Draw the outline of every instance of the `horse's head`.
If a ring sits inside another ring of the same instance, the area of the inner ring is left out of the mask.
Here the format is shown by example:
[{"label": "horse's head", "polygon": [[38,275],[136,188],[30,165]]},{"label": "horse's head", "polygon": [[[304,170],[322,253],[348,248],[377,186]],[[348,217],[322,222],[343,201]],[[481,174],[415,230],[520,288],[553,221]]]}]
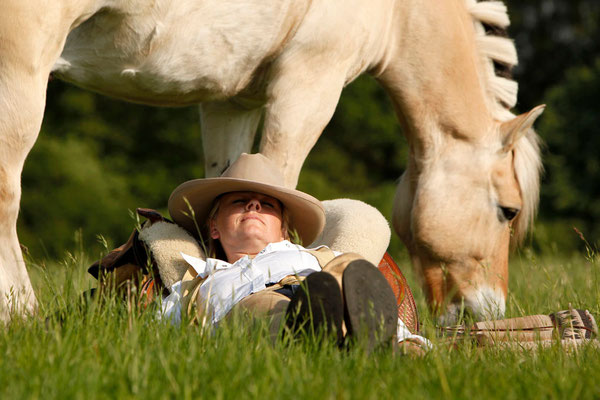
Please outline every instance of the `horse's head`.
[{"label": "horse's head", "polygon": [[524,232],[535,211],[538,195],[539,158],[534,133],[527,134],[536,118],[544,111],[542,105],[505,123],[494,123],[489,132],[478,139],[458,138],[448,135],[440,135],[437,143],[428,143],[431,149],[426,154],[415,151],[397,189],[394,214],[394,227],[409,249],[415,267],[421,272],[428,299],[433,308],[442,314],[442,322],[453,322],[462,305],[477,318],[501,317],[504,313],[508,281],[508,256],[511,239],[517,242]]}]

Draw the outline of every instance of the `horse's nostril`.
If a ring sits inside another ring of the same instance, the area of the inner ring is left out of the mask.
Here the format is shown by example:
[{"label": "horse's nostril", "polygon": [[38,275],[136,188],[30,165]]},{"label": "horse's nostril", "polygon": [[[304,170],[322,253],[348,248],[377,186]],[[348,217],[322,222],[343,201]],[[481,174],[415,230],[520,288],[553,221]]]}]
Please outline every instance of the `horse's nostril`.
[{"label": "horse's nostril", "polygon": [[520,210],[517,208],[508,207],[504,207],[500,206],[501,211],[504,218],[509,221],[513,220],[516,217]]}]

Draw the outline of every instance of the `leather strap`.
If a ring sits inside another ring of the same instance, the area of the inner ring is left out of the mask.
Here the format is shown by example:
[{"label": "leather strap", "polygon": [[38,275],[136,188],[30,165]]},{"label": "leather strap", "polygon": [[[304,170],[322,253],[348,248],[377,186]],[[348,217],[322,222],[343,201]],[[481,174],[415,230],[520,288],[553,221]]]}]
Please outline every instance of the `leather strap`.
[{"label": "leather strap", "polygon": [[337,256],[334,253],[329,247],[324,246],[314,250],[310,250],[306,249],[302,250],[314,256],[317,260],[321,268],[323,268],[332,260]]}]

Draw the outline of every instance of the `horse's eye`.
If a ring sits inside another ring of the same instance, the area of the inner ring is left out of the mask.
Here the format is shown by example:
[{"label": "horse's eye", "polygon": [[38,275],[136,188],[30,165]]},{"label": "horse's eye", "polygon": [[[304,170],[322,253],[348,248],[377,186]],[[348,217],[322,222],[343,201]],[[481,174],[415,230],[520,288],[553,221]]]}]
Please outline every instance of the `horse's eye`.
[{"label": "horse's eye", "polygon": [[499,206],[500,209],[504,218],[509,221],[513,220],[518,214],[520,210],[521,209],[516,208]]}]

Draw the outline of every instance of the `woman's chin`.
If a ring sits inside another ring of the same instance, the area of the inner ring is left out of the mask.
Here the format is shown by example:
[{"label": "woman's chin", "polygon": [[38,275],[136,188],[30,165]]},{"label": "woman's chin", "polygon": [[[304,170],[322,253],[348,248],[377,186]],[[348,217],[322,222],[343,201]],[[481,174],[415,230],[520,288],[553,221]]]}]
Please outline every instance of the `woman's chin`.
[{"label": "woman's chin", "polygon": [[242,238],[240,238],[239,244],[249,250],[251,250],[257,253],[263,249],[270,243],[278,242],[284,239],[281,238],[273,237],[262,234],[257,234],[254,232],[249,232]]}]

